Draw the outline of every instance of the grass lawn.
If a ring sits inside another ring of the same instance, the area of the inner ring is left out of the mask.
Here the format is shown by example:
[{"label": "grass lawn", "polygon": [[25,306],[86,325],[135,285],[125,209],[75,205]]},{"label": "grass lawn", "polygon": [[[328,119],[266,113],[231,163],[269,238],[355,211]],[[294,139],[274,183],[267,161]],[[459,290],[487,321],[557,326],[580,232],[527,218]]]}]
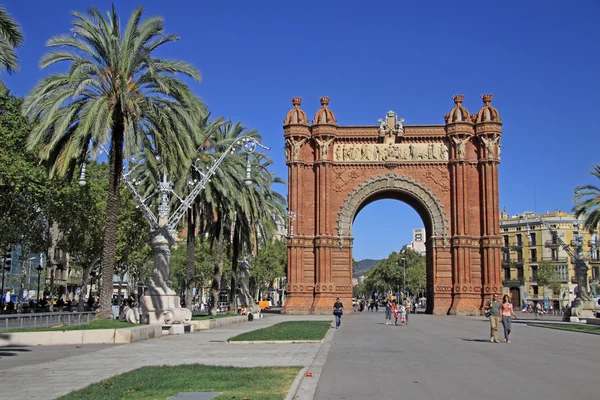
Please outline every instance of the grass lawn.
[{"label": "grass lawn", "polygon": [[531,323],[527,325],[538,327],[541,327],[562,330],[572,331],[600,335],[600,326],[592,325],[577,325],[555,324]]},{"label": "grass lawn", "polygon": [[229,339],[229,341],[275,341],[280,340],[284,341],[295,340],[322,340],[331,328],[331,321],[292,321],[279,323],[269,327],[245,333]]},{"label": "grass lawn", "polygon": [[133,399],[158,399],[162,400],[182,392],[222,392],[216,399],[242,399],[246,397],[253,400],[260,399],[269,400],[284,399],[294,379],[302,367],[265,367],[245,368],[210,366],[197,364],[191,365],[152,367],[145,367],[104,380],[59,398],[63,400],[79,399],[94,400]]},{"label": "grass lawn", "polygon": [[19,328],[4,330],[0,330],[1,333],[33,332],[54,331],[63,331],[86,330],[109,329],[115,329],[133,327],[140,325],[133,324],[120,320],[94,320],[88,324],[68,326],[60,326],[44,328]]},{"label": "grass lawn", "polygon": [[240,316],[236,314],[222,313],[220,313],[214,316],[210,315],[202,316],[194,316],[193,315],[192,320],[204,320],[217,319],[222,318]]}]

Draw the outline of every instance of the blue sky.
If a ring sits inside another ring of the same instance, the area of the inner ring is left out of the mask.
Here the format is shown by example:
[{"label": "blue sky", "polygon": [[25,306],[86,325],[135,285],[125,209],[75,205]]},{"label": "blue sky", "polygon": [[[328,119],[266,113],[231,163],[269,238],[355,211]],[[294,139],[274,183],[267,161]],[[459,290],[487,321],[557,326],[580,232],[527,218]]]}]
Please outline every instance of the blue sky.
[{"label": "blue sky", "polygon": [[[465,1],[347,1],[343,2],[233,1],[115,1],[124,24],[134,6],[143,5],[147,15],[164,15],[167,32],[180,35],[180,42],[164,47],[161,55],[185,60],[196,65],[203,75],[203,83],[191,85],[196,93],[206,101],[214,116],[225,116],[258,130],[271,150],[276,174],[288,178],[283,153],[282,122],[294,96],[304,97],[303,108],[311,118],[319,107],[318,97],[328,95],[340,126],[373,124],[389,110],[394,110],[410,124],[444,123],[442,116],[452,108],[452,94],[464,93],[466,108],[472,113],[481,108],[481,93],[495,93],[494,102],[503,119],[503,146],[500,170],[500,204],[512,214],[532,209],[538,212],[572,209],[573,187],[594,182],[588,172],[598,161],[598,94],[600,90],[600,0]],[[48,37],[69,32],[72,10],[83,11],[90,4],[102,10],[110,9],[110,1],[55,1],[7,0],[3,4],[24,29],[26,43],[18,52],[22,69],[15,75],[2,77],[15,94],[24,96],[47,71],[40,71],[37,65]],[[407,204],[384,199],[368,206],[356,218],[354,258],[383,258],[410,241],[412,229],[423,225],[419,217]]]}]

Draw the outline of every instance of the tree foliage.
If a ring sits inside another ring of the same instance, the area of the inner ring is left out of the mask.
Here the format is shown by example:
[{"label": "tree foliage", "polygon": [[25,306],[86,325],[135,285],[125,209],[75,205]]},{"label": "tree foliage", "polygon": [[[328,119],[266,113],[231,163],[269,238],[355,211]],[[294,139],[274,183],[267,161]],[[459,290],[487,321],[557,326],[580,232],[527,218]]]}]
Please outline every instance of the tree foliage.
[{"label": "tree foliage", "polygon": [[258,250],[257,256],[252,262],[251,280],[250,285],[256,292],[266,286],[264,285],[272,284],[276,278],[282,277],[286,275],[287,259],[287,245],[286,241],[276,239],[268,242]]},{"label": "tree foliage", "polygon": [[10,74],[18,70],[18,59],[15,50],[23,44],[23,35],[17,22],[13,20],[4,7],[0,5],[0,69],[6,71]]},{"label": "tree foliage", "polygon": [[21,115],[22,99],[10,95],[8,91],[0,89],[0,225],[2,229],[0,236],[0,245],[2,249],[13,246],[19,243],[26,243],[32,252],[40,252],[45,251],[47,228],[46,208],[49,203],[49,188],[44,167],[37,159],[35,152],[26,150],[26,141],[30,131],[30,126],[26,118]]},{"label": "tree foliage", "polygon": [[557,270],[556,265],[551,262],[547,261],[542,261],[538,267],[535,278],[539,286],[546,287],[553,291],[555,294],[559,294],[562,284]]},{"label": "tree foliage", "polygon": [[[576,203],[574,209],[576,217],[584,215],[585,217],[584,227],[591,232],[597,231],[600,224],[600,187],[593,185],[582,185],[575,188],[575,194],[573,199]],[[599,179],[600,179],[600,164],[595,164],[590,174]]]},{"label": "tree foliage", "polygon": [[[102,275],[113,276],[115,263],[120,186],[124,159],[151,149],[162,157],[163,162],[174,170],[189,155],[195,118],[205,115],[205,107],[180,77],[188,77],[200,81],[200,75],[196,68],[184,62],[155,57],[156,52],[162,45],[177,40],[177,35],[165,35],[162,17],[152,17],[142,20],[143,8],[134,9],[124,29],[113,4],[112,10],[105,16],[94,7],[88,8],[88,16],[74,11],[71,33],[53,37],[46,44],[54,50],[42,57],[39,65],[43,68],[66,62],[69,67],[67,72],[52,74],[40,80],[28,96],[24,104],[24,111],[35,124],[29,138],[30,148],[38,148],[40,157],[48,162],[50,175],[69,176],[77,166],[86,161],[90,148],[94,157],[102,146],[109,143],[109,178],[102,262]],[[103,318],[111,318],[112,279],[103,279],[101,288],[99,316]]]},{"label": "tree foliage", "polygon": [[[415,296],[424,290],[426,286],[426,275],[425,258],[418,253],[406,247],[402,249],[401,253],[393,252],[385,259],[380,261],[367,273],[364,283],[366,292],[374,293],[372,292],[402,291],[404,287]],[[404,265],[406,261],[406,280],[405,282]]]}]

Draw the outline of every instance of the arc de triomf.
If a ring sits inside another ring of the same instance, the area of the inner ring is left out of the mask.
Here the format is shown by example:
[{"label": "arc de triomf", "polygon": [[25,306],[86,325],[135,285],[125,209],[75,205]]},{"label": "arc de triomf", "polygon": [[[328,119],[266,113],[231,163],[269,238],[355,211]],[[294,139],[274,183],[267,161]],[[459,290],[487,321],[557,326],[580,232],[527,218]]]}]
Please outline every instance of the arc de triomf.
[{"label": "arc de triomf", "polygon": [[501,118],[491,103],[493,95],[481,95],[484,104],[477,114],[470,114],[462,104],[464,95],[453,95],[454,107],[444,116],[445,125],[403,125],[404,120],[391,111],[383,115],[376,126],[340,126],[329,106],[329,97],[320,98],[321,107],[310,124],[301,106],[302,98],[292,98],[293,108],[286,116],[283,127],[289,176],[288,203],[290,218],[288,230],[288,273],[287,298],[282,313],[330,313],[336,297],[350,306],[352,294],[352,224],[359,211],[371,202],[381,199],[398,199],[412,206],[422,218],[426,229],[427,297],[427,312],[435,314],[479,315],[484,300],[493,293],[502,293],[501,268],[501,238],[499,233],[498,166],[500,159]]}]

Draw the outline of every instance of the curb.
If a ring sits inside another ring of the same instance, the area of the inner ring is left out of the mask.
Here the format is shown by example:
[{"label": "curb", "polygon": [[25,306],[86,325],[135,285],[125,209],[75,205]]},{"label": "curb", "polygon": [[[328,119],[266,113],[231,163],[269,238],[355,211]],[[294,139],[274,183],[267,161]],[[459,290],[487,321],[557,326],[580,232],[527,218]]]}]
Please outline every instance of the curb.
[{"label": "curb", "polygon": [[296,392],[297,392],[307,371],[308,371],[308,367],[305,367],[300,370],[298,374],[292,383],[289,390],[287,395],[284,400],[294,400]]},{"label": "curb", "polygon": [[[311,365],[300,372],[287,395],[286,400],[312,400],[316,392],[319,380],[326,360],[335,335],[335,329],[331,329],[323,340],[323,343]],[[308,379],[307,380],[306,373],[311,372],[313,376]],[[299,380],[299,383],[295,389],[296,380]]]},{"label": "curb", "polygon": [[228,344],[322,344],[325,339],[321,340],[276,340],[254,341],[227,341]]}]

